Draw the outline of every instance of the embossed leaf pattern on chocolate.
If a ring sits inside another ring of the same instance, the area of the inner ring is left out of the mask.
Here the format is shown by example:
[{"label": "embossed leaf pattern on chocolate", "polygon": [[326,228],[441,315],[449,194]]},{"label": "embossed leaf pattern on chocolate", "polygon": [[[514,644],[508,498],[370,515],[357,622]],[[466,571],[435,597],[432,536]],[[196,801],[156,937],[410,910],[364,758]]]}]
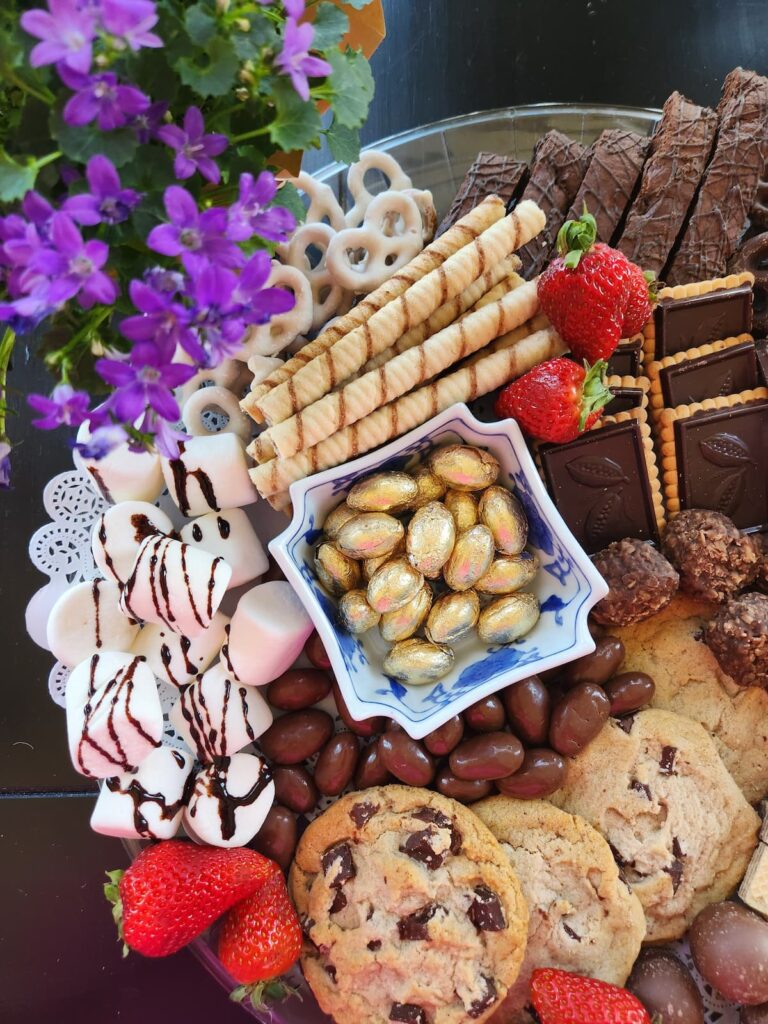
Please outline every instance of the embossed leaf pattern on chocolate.
[{"label": "embossed leaf pattern on chocolate", "polygon": [[619,513],[623,504],[620,490],[610,490],[590,508],[585,521],[585,535],[591,547],[601,547],[606,545],[608,536],[615,534],[617,522],[620,518]]},{"label": "embossed leaf pattern on chocolate", "polygon": [[628,479],[619,463],[609,457],[594,457],[588,456],[575,459],[567,463],[566,467],[569,474],[575,481],[583,485],[596,488],[602,488],[623,483],[629,483]]},{"label": "embossed leaf pattern on chocolate", "polygon": [[735,380],[733,370],[728,370],[724,374],[720,388],[718,392],[718,396],[723,397],[733,394],[735,390]]},{"label": "embossed leaf pattern on chocolate", "polygon": [[725,515],[732,516],[739,507],[744,496],[746,485],[746,468],[740,468],[721,476],[716,488],[713,504],[714,509]]},{"label": "embossed leaf pattern on chocolate", "polygon": [[699,443],[700,450],[705,460],[714,465],[725,468],[747,464],[756,465],[755,461],[751,458],[748,447],[742,439],[734,435],[726,433],[718,433]]}]

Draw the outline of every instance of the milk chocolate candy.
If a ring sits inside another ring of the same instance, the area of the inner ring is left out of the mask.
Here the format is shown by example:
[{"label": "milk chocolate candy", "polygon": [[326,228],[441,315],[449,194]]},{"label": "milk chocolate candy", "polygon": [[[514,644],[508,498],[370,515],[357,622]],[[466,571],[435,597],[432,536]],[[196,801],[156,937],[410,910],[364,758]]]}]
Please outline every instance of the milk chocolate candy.
[{"label": "milk chocolate candy", "polygon": [[710,342],[750,332],[752,327],[752,286],[745,283],[732,288],[722,288],[696,295],[678,298],[662,298],[654,309],[655,340],[654,357],[658,359]]}]

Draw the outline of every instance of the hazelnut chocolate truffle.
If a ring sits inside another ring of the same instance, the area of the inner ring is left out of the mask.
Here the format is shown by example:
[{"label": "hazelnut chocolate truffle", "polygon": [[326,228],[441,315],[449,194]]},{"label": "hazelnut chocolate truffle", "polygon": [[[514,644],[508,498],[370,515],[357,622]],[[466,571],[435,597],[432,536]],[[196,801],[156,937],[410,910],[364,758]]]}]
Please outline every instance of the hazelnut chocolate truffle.
[{"label": "hazelnut chocolate truffle", "polygon": [[742,534],[730,518],[719,512],[699,509],[681,511],[670,521],[663,539],[663,552],[680,574],[680,589],[692,595],[713,602],[721,603],[754,581],[759,567],[759,554],[756,541],[750,536]]},{"label": "hazelnut chocolate truffle", "polygon": [[759,685],[768,688],[768,596],[751,592],[730,600],[722,606],[712,621],[705,627],[704,640],[714,655],[722,670],[742,686]]},{"label": "hazelnut chocolate truffle", "polygon": [[592,611],[593,618],[599,623],[606,625],[626,626],[649,618],[667,605],[677,591],[679,582],[678,574],[665,557],[649,544],[637,539],[625,539],[612,543],[593,557],[594,565],[604,578],[610,588],[608,595],[595,605]]},{"label": "hazelnut chocolate truffle", "polygon": [[768,593],[768,534],[757,534],[752,536],[757,545],[758,551],[758,569],[755,584],[758,589],[764,593]]}]

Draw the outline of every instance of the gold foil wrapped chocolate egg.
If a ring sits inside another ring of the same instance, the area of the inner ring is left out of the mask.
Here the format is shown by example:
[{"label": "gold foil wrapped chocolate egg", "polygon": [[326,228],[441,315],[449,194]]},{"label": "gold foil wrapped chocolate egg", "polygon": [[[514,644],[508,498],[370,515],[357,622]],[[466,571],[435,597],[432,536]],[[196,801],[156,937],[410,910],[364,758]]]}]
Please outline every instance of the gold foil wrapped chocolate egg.
[{"label": "gold foil wrapped chocolate egg", "polygon": [[324,532],[327,537],[333,541],[342,525],[359,513],[352,509],[344,501],[328,514],[323,525]]},{"label": "gold foil wrapped chocolate egg", "polygon": [[356,483],[348,493],[346,501],[350,507],[361,512],[382,512],[399,511],[408,507],[418,494],[418,485],[411,475],[403,472],[382,472],[370,476]]},{"label": "gold foil wrapped chocolate egg", "polygon": [[404,528],[400,521],[385,513],[359,513],[342,525],[337,533],[335,542],[344,553],[355,559],[366,559],[390,555],[404,536]]},{"label": "gold foil wrapped chocolate egg", "polygon": [[411,564],[428,578],[435,579],[451,555],[456,539],[456,528],[454,518],[442,503],[436,501],[429,503],[416,511],[409,524],[406,533],[406,548],[407,556]]},{"label": "gold foil wrapped chocolate egg", "polygon": [[452,489],[465,492],[481,490],[495,483],[500,469],[498,461],[489,453],[473,446],[453,445],[437,449],[430,454],[428,461],[428,467]]},{"label": "gold foil wrapped chocolate egg", "polygon": [[468,591],[446,594],[434,603],[428,617],[425,632],[428,639],[437,644],[454,644],[469,635],[477,623],[480,612],[480,602],[477,594],[473,589]]},{"label": "gold foil wrapped chocolate egg", "polygon": [[338,608],[341,624],[347,631],[355,635],[363,633],[377,625],[380,620],[380,615],[368,603],[365,590],[356,589],[346,592],[340,599]]},{"label": "gold foil wrapped chocolate egg", "polygon": [[503,554],[516,555],[522,552],[527,542],[528,530],[527,520],[521,504],[514,495],[501,486],[491,486],[484,491],[480,498],[478,508],[479,520],[490,529],[493,536],[496,549]]},{"label": "gold foil wrapped chocolate egg", "polygon": [[325,541],[318,545],[315,553],[314,562],[316,571],[322,585],[331,593],[338,596],[348,591],[359,587],[361,580],[361,568],[358,563],[343,552],[333,542]]},{"label": "gold foil wrapped chocolate egg", "polygon": [[410,638],[395,644],[384,660],[383,667],[384,673],[394,677],[404,683],[415,685],[429,684],[443,678],[451,670],[454,660],[454,653],[449,647],[435,644],[416,638]]},{"label": "gold foil wrapped chocolate egg", "polygon": [[421,467],[412,473],[418,489],[417,496],[411,504],[410,508],[417,509],[430,502],[442,499],[446,492],[446,484],[427,467]]},{"label": "gold foil wrapped chocolate egg", "polygon": [[492,534],[486,526],[478,524],[459,534],[450,557],[443,570],[444,579],[450,588],[456,591],[467,591],[487,572],[493,560],[494,554],[494,544]]},{"label": "gold foil wrapped chocolate egg", "polygon": [[368,583],[367,598],[372,608],[382,614],[396,610],[406,604],[414,598],[424,582],[422,574],[412,567],[406,558],[401,556],[386,562],[375,572]]},{"label": "gold foil wrapped chocolate egg", "polygon": [[425,583],[412,599],[406,604],[399,608],[382,615],[379,625],[382,637],[389,642],[396,642],[412,636],[420,627],[429,613],[432,603],[432,592],[429,584]]},{"label": "gold foil wrapped chocolate egg", "polygon": [[488,595],[500,595],[512,593],[523,588],[530,583],[538,571],[539,563],[537,556],[523,550],[519,555],[510,556],[504,555],[495,558],[488,570],[475,584],[475,589],[480,593]]},{"label": "gold foil wrapped chocolate egg", "polygon": [[478,634],[484,642],[494,644],[506,644],[525,636],[535,625],[540,615],[539,603],[534,595],[527,593],[517,593],[498,598],[482,610],[478,623]]},{"label": "gold foil wrapped chocolate egg", "polygon": [[470,528],[478,523],[478,502],[476,497],[472,494],[455,490],[447,490],[443,502],[453,516],[456,524],[457,532],[460,533]]}]

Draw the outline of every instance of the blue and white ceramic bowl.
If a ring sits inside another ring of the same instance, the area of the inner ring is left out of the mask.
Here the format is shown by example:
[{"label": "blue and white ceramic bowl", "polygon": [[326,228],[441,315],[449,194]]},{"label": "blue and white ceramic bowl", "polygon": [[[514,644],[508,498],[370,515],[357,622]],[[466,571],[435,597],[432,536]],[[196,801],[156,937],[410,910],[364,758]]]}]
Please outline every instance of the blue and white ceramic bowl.
[{"label": "blue and white ceramic bowl", "polygon": [[[595,650],[587,625],[587,615],[595,603],[606,595],[608,588],[566,526],[546,492],[515,420],[488,424],[477,421],[464,404],[457,404],[396,441],[355,461],[295,483],[289,488],[294,511],[291,525],[268,546],[306,608],[320,634],[350,713],[357,720],[378,716],[393,717],[414,739],[423,737],[478,700],[522,678],[560,665]],[[356,638],[337,624],[336,604],[315,578],[312,553],[321,535],[325,516],[342,501],[354,482],[378,470],[407,468],[432,448],[454,443],[472,444],[488,449],[502,465],[498,483],[514,490],[524,507],[529,521],[529,548],[539,556],[541,568],[530,589],[539,597],[542,616],[533,630],[519,642],[503,646],[488,646],[475,636],[456,646],[452,673],[430,686],[407,686],[383,673],[381,666],[389,646],[375,628]]]}]

